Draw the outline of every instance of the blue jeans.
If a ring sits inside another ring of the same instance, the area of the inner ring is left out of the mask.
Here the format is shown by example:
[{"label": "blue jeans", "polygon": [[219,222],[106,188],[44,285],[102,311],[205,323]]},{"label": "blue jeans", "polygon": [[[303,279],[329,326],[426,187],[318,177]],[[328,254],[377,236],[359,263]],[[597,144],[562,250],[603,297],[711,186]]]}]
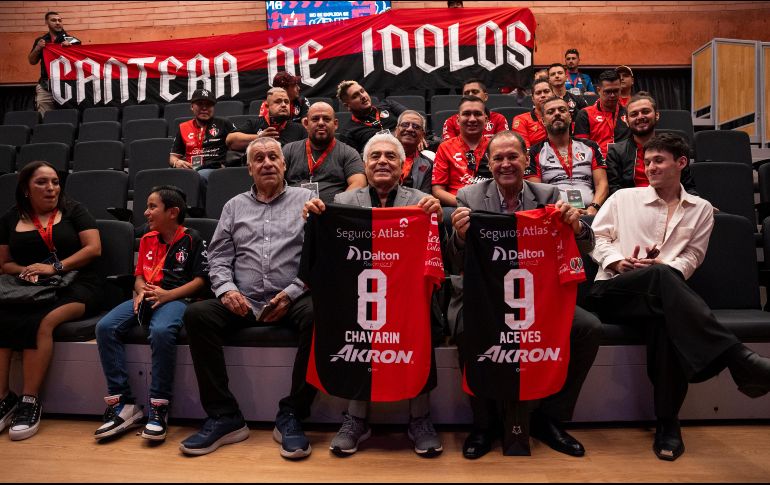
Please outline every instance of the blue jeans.
[{"label": "blue jeans", "polygon": [[[152,377],[150,389],[150,398],[171,399],[176,358],[176,343],[178,334],[183,322],[182,318],[187,305],[184,301],[175,300],[164,304],[154,310],[150,322],[149,340],[152,354]],[[133,300],[129,300],[117,306],[101,319],[96,326],[96,337],[102,366],[107,382],[110,395],[122,394],[129,403],[133,401],[126,368],[125,349],[122,339],[131,327],[138,324],[133,308]]]}]

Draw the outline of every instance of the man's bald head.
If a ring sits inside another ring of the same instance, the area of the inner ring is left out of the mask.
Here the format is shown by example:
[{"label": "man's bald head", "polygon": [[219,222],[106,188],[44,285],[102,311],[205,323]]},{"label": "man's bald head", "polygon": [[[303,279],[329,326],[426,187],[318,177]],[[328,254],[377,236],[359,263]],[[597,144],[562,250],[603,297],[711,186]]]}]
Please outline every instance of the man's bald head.
[{"label": "man's bald head", "polygon": [[334,138],[338,123],[334,110],[330,104],[323,102],[315,102],[309,107],[307,116],[303,118],[302,123],[308,133],[308,137],[312,145],[316,148],[320,149],[326,147]]}]

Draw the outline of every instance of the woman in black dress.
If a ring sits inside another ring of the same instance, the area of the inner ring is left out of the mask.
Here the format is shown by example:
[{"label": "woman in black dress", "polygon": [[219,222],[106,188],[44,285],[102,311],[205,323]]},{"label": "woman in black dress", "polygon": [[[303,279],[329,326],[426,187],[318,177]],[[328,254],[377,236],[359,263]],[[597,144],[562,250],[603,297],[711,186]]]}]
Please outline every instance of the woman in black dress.
[{"label": "woman in black dress", "polygon": [[[17,276],[35,283],[38,279],[77,270],[77,275],[72,283],[58,291],[54,301],[46,304],[12,304],[0,302],[0,406],[0,432],[10,423],[10,439],[15,440],[27,439],[36,433],[40,422],[41,407],[38,397],[53,351],[53,331],[59,324],[95,313],[99,309],[100,282],[92,263],[101,255],[101,243],[95,220],[80,204],[68,199],[62,194],[57,171],[47,162],[32,162],[20,171],[16,194],[16,205],[0,218],[0,267],[3,273]],[[9,374],[11,355],[14,350],[21,350],[23,362],[23,394],[19,397],[9,390]]]}]

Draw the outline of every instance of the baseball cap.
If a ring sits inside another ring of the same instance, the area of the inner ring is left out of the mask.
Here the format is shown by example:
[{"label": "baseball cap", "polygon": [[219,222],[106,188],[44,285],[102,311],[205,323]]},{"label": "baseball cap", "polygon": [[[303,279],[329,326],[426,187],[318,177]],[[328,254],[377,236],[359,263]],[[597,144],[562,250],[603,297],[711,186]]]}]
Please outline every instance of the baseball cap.
[{"label": "baseball cap", "polygon": [[216,99],[213,94],[210,90],[203,89],[199,89],[194,91],[190,103],[194,103],[198,101],[205,100],[210,102],[216,105]]},{"label": "baseball cap", "polygon": [[278,87],[285,88],[300,83],[302,77],[292,75],[286,71],[282,71],[277,73],[273,79],[273,87]]},{"label": "baseball cap", "polygon": [[616,67],[615,71],[619,74],[619,73],[624,72],[628,73],[629,75],[633,77],[634,76],[633,72],[631,68],[625,65],[621,65],[621,66]]}]

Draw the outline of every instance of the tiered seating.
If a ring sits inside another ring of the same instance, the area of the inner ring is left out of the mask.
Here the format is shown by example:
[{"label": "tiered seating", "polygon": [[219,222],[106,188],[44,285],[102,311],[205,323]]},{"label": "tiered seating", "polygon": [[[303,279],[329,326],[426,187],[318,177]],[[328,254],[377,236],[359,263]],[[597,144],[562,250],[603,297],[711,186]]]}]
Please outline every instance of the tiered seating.
[{"label": "tiered seating", "polygon": [[80,125],[78,136],[78,142],[110,140],[117,141],[121,140],[121,124],[117,121],[97,121],[93,122],[85,122]]},{"label": "tiered seating", "polygon": [[69,156],[70,146],[64,143],[56,142],[50,142],[48,143],[33,143],[22,146],[16,164],[16,171],[20,170],[26,165],[31,162],[41,160],[49,162],[58,171],[63,174],[69,171]]},{"label": "tiered seating", "polygon": [[30,128],[30,129],[40,123],[40,114],[36,111],[9,111],[4,114],[3,125],[24,125]]},{"label": "tiered seating", "polygon": [[120,115],[120,109],[116,107],[91,107],[93,108],[88,108],[83,111],[82,119],[82,123],[86,123],[104,121],[119,121]]},{"label": "tiered seating", "polygon": [[15,204],[15,194],[18,178],[17,173],[8,173],[0,175],[0,213],[3,214]]},{"label": "tiered seating", "polygon": [[115,170],[90,170],[74,172],[67,177],[65,190],[68,196],[85,205],[88,210],[94,218],[113,220],[117,218],[107,209],[126,209],[128,188],[128,174],[123,171]]},{"label": "tiered seating", "polygon": [[23,146],[29,142],[30,132],[31,131],[29,127],[25,125],[4,125],[0,131],[0,145],[11,145],[15,147]]},{"label": "tiered seating", "polygon": [[0,145],[0,175],[14,172],[16,168],[16,147],[9,145]]},{"label": "tiered seating", "polygon": [[82,141],[77,143],[74,148],[73,163],[72,167],[73,171],[96,170],[123,170],[124,156],[124,146],[122,142],[118,141]]}]

